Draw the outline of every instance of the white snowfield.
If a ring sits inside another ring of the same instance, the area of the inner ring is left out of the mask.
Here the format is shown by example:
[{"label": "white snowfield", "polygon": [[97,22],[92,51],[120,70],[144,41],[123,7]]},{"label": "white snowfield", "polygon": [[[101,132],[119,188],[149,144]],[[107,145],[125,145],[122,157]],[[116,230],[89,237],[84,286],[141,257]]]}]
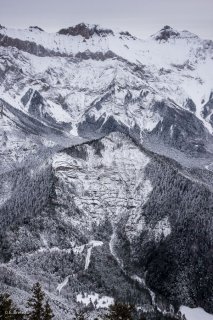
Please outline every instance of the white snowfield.
[{"label": "white snowfield", "polygon": [[95,293],[87,294],[88,293],[81,294],[81,293],[77,295],[76,300],[77,302],[82,303],[87,306],[91,303],[95,306],[96,309],[102,308],[100,309],[105,309],[110,308],[108,307],[114,303],[114,299],[110,297],[106,296],[100,297],[99,294]]},{"label": "white snowfield", "polygon": [[182,314],[184,314],[187,320],[213,320],[213,315],[208,313],[204,310],[201,308],[190,308],[185,306],[181,306],[180,310]]}]

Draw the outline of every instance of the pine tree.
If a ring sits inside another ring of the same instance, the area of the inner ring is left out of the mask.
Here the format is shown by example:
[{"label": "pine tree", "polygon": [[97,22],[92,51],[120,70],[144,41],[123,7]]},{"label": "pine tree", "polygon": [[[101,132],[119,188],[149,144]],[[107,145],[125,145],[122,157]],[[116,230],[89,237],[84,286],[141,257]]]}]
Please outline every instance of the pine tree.
[{"label": "pine tree", "polygon": [[78,312],[75,311],[75,318],[73,319],[78,320],[85,320],[85,311],[83,310],[81,310]]},{"label": "pine tree", "polygon": [[105,319],[108,320],[133,320],[132,313],[135,311],[134,306],[133,306],[129,304],[125,304],[116,302],[115,304],[110,306],[109,308],[109,312],[110,311],[108,315],[106,315]]},{"label": "pine tree", "polygon": [[44,299],[44,292],[43,292],[40,284],[39,283],[35,283],[32,289],[32,296],[28,301],[27,306],[30,310],[28,314],[29,320],[43,320],[44,310],[44,305],[43,307]]},{"label": "pine tree", "polygon": [[54,315],[48,301],[46,301],[46,303],[44,307],[44,311],[43,320],[50,320],[54,318]]},{"label": "pine tree", "polygon": [[9,294],[1,294],[0,297],[0,319],[3,320],[8,320],[23,319],[23,317],[19,310],[14,304]]}]

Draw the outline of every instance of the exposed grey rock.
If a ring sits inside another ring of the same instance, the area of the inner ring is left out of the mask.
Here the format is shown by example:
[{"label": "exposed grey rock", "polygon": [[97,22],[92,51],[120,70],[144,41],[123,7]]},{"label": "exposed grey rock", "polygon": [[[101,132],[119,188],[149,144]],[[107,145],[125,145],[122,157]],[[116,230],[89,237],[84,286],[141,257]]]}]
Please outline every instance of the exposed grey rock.
[{"label": "exposed grey rock", "polygon": [[154,112],[159,112],[163,119],[156,127],[152,132],[151,135],[155,135],[162,141],[176,148],[185,152],[202,154],[206,152],[205,148],[205,144],[208,139],[209,134],[201,121],[193,114],[187,110],[179,109],[174,108],[171,103],[165,102],[160,103],[155,103],[153,107]]},{"label": "exposed grey rock", "polygon": [[41,28],[37,26],[30,26],[29,29],[30,31],[37,30],[43,32],[45,31]]},{"label": "exposed grey rock", "polygon": [[[25,41],[19,39],[11,38],[2,34],[0,34],[0,46],[7,47],[14,47],[25,52],[26,52],[39,56],[43,57],[46,56],[52,56],[56,55],[52,51],[45,48],[41,45],[36,44],[35,42]],[[61,55],[59,54],[58,54],[59,56]]]},{"label": "exposed grey rock", "polygon": [[45,134],[49,135],[53,134],[54,135],[64,136],[64,132],[63,131],[53,127],[46,125],[35,118],[30,116],[23,112],[15,108],[4,101],[4,100],[0,99],[0,103],[3,108],[3,116],[8,118],[13,122],[20,128],[26,132],[26,134],[29,133],[39,135]]},{"label": "exposed grey rock", "polygon": [[91,26],[84,23],[80,23],[73,27],[70,27],[66,29],[61,29],[58,33],[60,34],[73,36],[77,36],[79,35],[85,38],[85,39],[89,39],[90,38],[95,34],[103,37],[107,35],[114,35],[113,31],[109,29],[103,29],[101,28],[97,25]]},{"label": "exposed grey rock", "polygon": [[119,35],[127,37],[134,39],[133,40],[137,38],[132,35],[127,31],[123,32],[125,31],[123,31],[119,33],[121,34]]},{"label": "exposed grey rock", "polygon": [[159,33],[155,38],[155,40],[160,41],[162,40],[167,41],[172,37],[176,37],[180,35],[180,33],[173,30],[170,26],[167,25],[165,26],[161,29]]},{"label": "exposed grey rock", "polygon": [[72,126],[68,123],[63,123],[59,124],[48,112],[48,107],[46,102],[39,92],[36,89],[34,92],[32,88],[30,88],[25,94],[22,98],[21,100],[24,106],[28,104],[27,109],[30,115],[40,120],[46,124],[60,130],[70,130]]},{"label": "exposed grey rock", "polygon": [[192,99],[188,98],[186,103],[185,108],[193,112],[196,112],[196,106]]},{"label": "exposed grey rock", "polygon": [[206,118],[210,115],[211,115],[210,118],[210,122],[212,125],[213,127],[213,113],[212,115],[213,109],[213,92],[211,92],[209,99],[209,100],[203,107],[203,114],[204,118]]}]

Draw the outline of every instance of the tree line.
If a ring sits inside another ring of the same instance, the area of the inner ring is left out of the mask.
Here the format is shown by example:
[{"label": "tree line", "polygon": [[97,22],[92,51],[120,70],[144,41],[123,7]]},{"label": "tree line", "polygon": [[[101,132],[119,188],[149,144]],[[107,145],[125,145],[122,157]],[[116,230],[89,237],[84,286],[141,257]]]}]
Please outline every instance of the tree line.
[{"label": "tree line", "polygon": [[29,310],[25,313],[21,312],[21,311],[15,304],[11,298],[9,294],[5,293],[4,294],[0,294],[0,319],[3,320],[50,320],[54,318],[54,315],[48,300],[45,301],[45,295],[39,283],[35,283],[32,289],[32,295],[27,302],[26,309]]},{"label": "tree line", "polygon": [[[38,282],[33,285],[32,289],[32,293],[31,297],[27,300],[26,307],[27,311],[24,313],[18,308],[11,298],[9,294],[5,293],[0,295],[0,319],[3,320],[51,320],[55,318],[53,311],[49,303],[45,298],[45,295],[40,284]],[[138,314],[137,310],[135,306],[127,303],[115,302],[114,304],[109,306],[109,308],[107,312],[94,317],[94,320],[147,320],[151,319],[156,320],[170,320],[179,319],[184,320],[185,318],[180,315],[172,317],[166,318],[152,316],[147,318],[145,314],[143,313]],[[84,320],[88,319],[88,314],[89,309],[82,309],[75,312],[75,316],[71,320]],[[92,319],[90,314],[89,319]]]}]

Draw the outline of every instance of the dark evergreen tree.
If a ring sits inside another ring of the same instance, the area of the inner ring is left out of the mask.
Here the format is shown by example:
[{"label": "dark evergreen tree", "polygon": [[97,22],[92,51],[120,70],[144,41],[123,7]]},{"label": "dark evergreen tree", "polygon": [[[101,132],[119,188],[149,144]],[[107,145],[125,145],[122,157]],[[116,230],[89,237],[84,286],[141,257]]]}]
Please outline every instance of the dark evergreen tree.
[{"label": "dark evergreen tree", "polygon": [[44,299],[44,292],[43,292],[40,284],[39,283],[35,283],[32,289],[32,297],[28,300],[27,305],[27,306],[30,310],[28,314],[28,319],[31,320],[43,320],[44,312],[44,305],[43,307]]},{"label": "dark evergreen tree", "polygon": [[54,315],[52,310],[48,301],[46,301],[46,303],[44,307],[44,311],[43,320],[50,320],[54,318]]},{"label": "dark evergreen tree", "polygon": [[132,315],[135,310],[134,306],[129,304],[125,304],[116,302],[115,304],[110,306],[109,309],[109,315],[108,313],[105,317],[106,320],[133,320],[133,316]]},{"label": "dark evergreen tree", "polygon": [[10,295],[8,294],[1,294],[0,297],[0,319],[3,320],[13,320],[18,319],[22,320],[23,319],[23,315],[20,312],[20,311],[15,305],[10,297]]},{"label": "dark evergreen tree", "polygon": [[83,310],[78,311],[80,312],[75,312],[75,318],[73,319],[78,320],[85,320],[85,311]]}]

